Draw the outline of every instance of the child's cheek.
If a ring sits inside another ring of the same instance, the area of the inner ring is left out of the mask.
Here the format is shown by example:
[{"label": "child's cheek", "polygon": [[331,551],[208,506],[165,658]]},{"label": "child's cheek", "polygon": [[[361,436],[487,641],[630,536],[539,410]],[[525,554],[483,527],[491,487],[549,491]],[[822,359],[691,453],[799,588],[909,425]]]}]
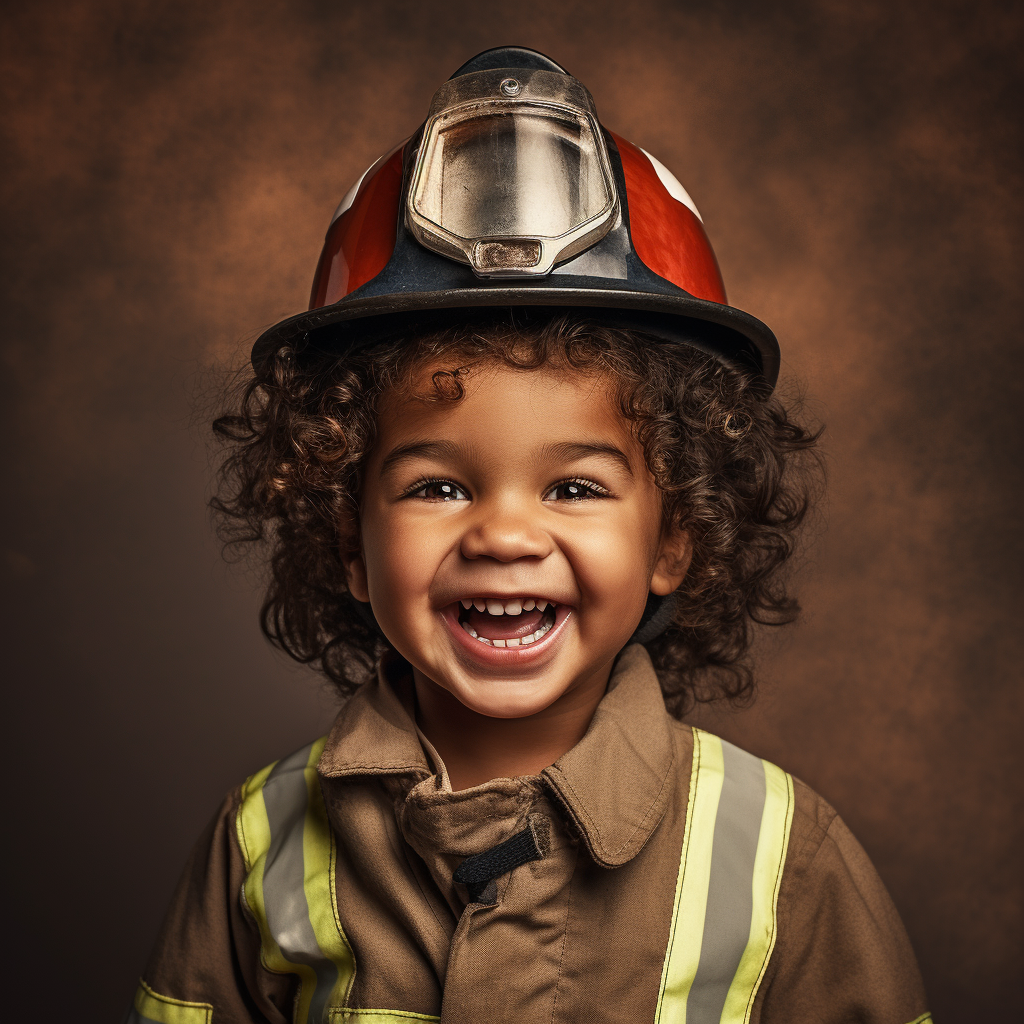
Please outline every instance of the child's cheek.
[{"label": "child's cheek", "polygon": [[430,508],[422,510],[400,504],[396,506],[368,509],[363,521],[363,547],[371,602],[378,620],[388,634],[388,625],[405,632],[417,629],[416,619],[429,612],[430,589],[446,546],[445,531],[437,528],[436,517],[429,516]]},{"label": "child's cheek", "polygon": [[561,544],[572,566],[580,590],[581,610],[598,629],[620,629],[633,620],[639,621],[646,601],[656,555],[657,523],[644,504],[633,503],[614,517],[588,525],[587,529],[564,531]]}]

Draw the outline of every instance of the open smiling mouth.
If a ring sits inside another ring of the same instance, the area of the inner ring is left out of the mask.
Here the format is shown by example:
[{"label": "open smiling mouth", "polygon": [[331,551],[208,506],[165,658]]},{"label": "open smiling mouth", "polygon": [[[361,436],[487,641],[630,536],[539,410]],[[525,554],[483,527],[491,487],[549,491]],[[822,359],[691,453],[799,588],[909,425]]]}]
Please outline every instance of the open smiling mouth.
[{"label": "open smiling mouth", "polygon": [[463,599],[460,603],[458,618],[459,625],[469,636],[483,645],[499,648],[511,648],[532,645],[542,640],[555,624],[558,605],[545,599],[521,598],[506,600],[477,598],[473,599]]}]

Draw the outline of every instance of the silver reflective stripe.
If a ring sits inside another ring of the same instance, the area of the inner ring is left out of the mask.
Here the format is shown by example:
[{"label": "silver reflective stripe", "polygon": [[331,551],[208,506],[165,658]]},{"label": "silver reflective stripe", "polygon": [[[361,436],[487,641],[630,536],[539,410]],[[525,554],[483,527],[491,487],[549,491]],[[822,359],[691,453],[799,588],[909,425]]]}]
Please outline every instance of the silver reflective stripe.
[{"label": "silver reflective stripe", "polygon": [[334,843],[315,768],[327,740],[325,736],[288,758],[251,776],[244,785],[236,819],[237,834],[247,871],[241,898],[260,928],[262,965],[274,973],[296,975],[299,983],[293,1015],[294,1024],[325,1024],[330,1008],[344,1006],[355,973],[354,956],[339,922],[334,889]]},{"label": "silver reflective stripe", "polygon": [[700,729],[693,729],[694,750],[686,818],[672,917],[655,1020],[659,1024],[748,1024],[756,995],[774,948],[777,930],[777,897],[785,864],[794,806],[793,779],[780,769]]},{"label": "silver reflective stripe", "polygon": [[721,1020],[726,998],[749,938],[753,905],[752,881],[766,793],[764,767],[760,759],[723,740],[724,777],[715,824],[710,876],[699,963],[687,1004],[687,1024],[717,1024]]},{"label": "silver reflective stripe", "polygon": [[337,967],[321,950],[311,923],[304,884],[305,870],[303,840],[308,799],[305,771],[311,752],[312,744],[276,764],[262,789],[270,832],[270,840],[263,877],[263,893],[268,927],[282,954],[290,961],[309,965],[316,974],[316,986],[310,1002],[309,1021],[327,1023],[327,1009],[332,991],[338,980]]}]

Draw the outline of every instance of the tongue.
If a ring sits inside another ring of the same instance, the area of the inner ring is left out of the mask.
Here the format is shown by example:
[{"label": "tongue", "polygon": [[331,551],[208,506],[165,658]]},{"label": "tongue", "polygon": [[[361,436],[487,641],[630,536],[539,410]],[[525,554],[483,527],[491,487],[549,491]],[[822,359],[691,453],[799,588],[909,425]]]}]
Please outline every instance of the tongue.
[{"label": "tongue", "polygon": [[468,614],[467,620],[469,625],[481,636],[491,640],[521,638],[535,632],[543,623],[544,613],[534,610],[524,612],[517,616],[511,615],[492,616],[486,612],[480,612],[473,608]]}]

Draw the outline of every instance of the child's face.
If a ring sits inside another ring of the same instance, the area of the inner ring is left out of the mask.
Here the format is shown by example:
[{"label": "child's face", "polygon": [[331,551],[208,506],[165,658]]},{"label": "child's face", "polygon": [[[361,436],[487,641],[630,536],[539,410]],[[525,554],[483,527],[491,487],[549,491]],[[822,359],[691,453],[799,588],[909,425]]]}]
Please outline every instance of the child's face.
[{"label": "child's face", "polygon": [[[380,413],[378,442],[366,466],[361,514],[361,553],[346,560],[352,595],[369,602],[387,638],[414,667],[418,685],[441,686],[472,710],[491,717],[510,718],[536,714],[554,706],[567,708],[604,690],[613,661],[638,624],[648,593],[669,594],[682,580],[689,554],[686,536],[663,537],[661,496],[628,422],[614,406],[608,379],[550,370],[520,371],[488,363],[464,378],[465,396],[459,401],[426,402],[413,396],[393,395]],[[429,386],[431,367],[421,377]]]}]

